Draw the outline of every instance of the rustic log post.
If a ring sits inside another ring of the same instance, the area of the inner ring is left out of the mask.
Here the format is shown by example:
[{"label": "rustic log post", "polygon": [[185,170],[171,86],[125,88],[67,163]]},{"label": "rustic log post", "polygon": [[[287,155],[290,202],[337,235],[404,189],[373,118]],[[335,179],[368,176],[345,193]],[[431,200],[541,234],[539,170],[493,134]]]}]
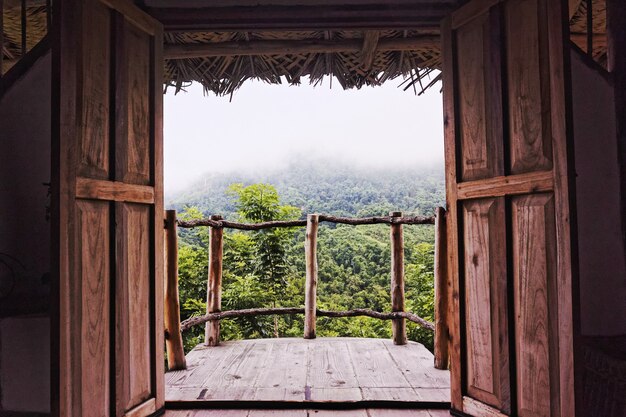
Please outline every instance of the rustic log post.
[{"label": "rustic log post", "polygon": [[165,336],[166,342],[167,361],[169,370],[177,370],[186,368],[186,360],[184,352],[181,330],[178,279],[178,250],[176,210],[166,210],[166,230],[165,234],[166,262],[166,279],[164,295],[165,300],[164,305]]},{"label": "rustic log post", "polygon": [[317,214],[308,214],[307,221],[305,243],[306,271],[305,294],[305,308],[304,339],[314,339],[316,336],[316,299],[318,272],[317,255],[317,235],[319,219]]},{"label": "rustic log post", "polygon": [[[223,227],[210,227],[209,255],[208,274],[207,301],[207,314],[213,313],[221,311],[222,273],[223,243]],[[220,341],[220,324],[219,320],[214,320],[206,323],[205,332],[205,345],[210,346],[217,346]],[[218,215],[214,215],[209,218],[212,220],[222,220],[222,216]]]},{"label": "rustic log post", "polygon": [[[402,224],[393,224],[392,222],[390,235],[391,239],[391,306],[393,312],[399,311],[404,313],[405,305],[404,282],[404,245]],[[393,344],[400,345],[406,344],[407,340],[406,333],[406,324],[405,319],[393,319],[392,324]],[[391,212],[390,217],[402,217],[402,212]]]},{"label": "rustic log post", "polygon": [[446,323],[447,315],[447,263],[446,226],[445,209],[438,207],[436,211],[435,236],[435,263],[434,267],[435,281],[435,323],[434,346],[434,366],[438,369],[448,369],[449,356],[448,353],[448,331]]}]

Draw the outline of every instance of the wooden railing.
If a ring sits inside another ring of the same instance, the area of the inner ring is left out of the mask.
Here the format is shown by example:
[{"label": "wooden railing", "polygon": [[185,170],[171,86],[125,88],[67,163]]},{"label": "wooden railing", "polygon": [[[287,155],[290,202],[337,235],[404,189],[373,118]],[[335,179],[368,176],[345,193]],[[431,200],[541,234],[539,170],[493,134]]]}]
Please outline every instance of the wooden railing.
[{"label": "wooden railing", "polygon": [[[205,345],[216,346],[220,341],[220,320],[239,317],[284,314],[304,314],[304,338],[311,339],[316,337],[316,320],[317,316],[334,317],[344,317],[365,316],[392,321],[392,341],[398,345],[406,344],[406,319],[435,332],[435,367],[442,369],[448,368],[448,336],[445,314],[447,303],[447,287],[445,241],[445,211],[439,207],[436,217],[403,217],[401,212],[393,212],[388,216],[360,218],[349,218],[309,213],[306,220],[264,222],[251,224],[228,221],[216,215],[200,220],[183,221],[177,220],[175,210],[166,211],[166,246],[165,330],[168,365],[169,370],[186,368],[181,332],[197,325],[205,324]],[[223,241],[223,228],[243,230],[259,230],[276,227],[306,227],[305,242],[306,274],[304,308],[291,307],[265,308],[225,311],[221,312]],[[367,309],[356,309],[345,311],[325,311],[317,308],[317,287],[318,277],[317,254],[317,236],[319,222],[325,222],[354,225],[390,224],[391,256],[391,312],[380,312]],[[405,311],[404,274],[404,250],[403,225],[412,225],[433,223],[436,227],[435,254],[435,324],[431,323],[415,314]],[[189,318],[181,323],[178,290],[177,227],[191,228],[200,226],[210,227],[209,259],[206,315]]]}]

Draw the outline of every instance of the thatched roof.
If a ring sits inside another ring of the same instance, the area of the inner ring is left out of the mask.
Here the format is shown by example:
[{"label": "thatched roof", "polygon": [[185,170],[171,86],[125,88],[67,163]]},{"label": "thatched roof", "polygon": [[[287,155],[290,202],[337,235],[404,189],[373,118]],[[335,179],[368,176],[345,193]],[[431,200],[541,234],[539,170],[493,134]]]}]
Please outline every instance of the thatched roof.
[{"label": "thatched roof", "polygon": [[[165,31],[165,68],[166,84],[178,91],[190,82],[200,82],[206,91],[221,95],[230,95],[247,80],[256,79],[275,84],[282,83],[299,84],[305,76],[314,85],[326,78],[345,89],[382,84],[391,80],[397,80],[398,85],[420,91],[434,84],[439,76],[437,71],[442,67],[437,25],[423,24],[412,29],[326,30],[313,29],[269,31],[265,29],[247,31],[237,30],[216,30],[206,31],[196,28],[185,29],[177,27]],[[21,15],[18,1],[5,1],[3,34],[4,72],[21,57]],[[606,63],[606,17],[604,0],[593,0],[593,57],[602,64]],[[587,24],[586,1],[572,0],[571,40],[586,52],[587,43]],[[46,8],[39,6],[27,7],[27,50],[31,49],[46,34]],[[430,17],[436,22],[437,14]],[[452,0],[445,0],[449,6]]]},{"label": "thatched roof", "polygon": [[[229,95],[249,79],[257,79],[270,83],[278,84],[282,82],[298,85],[306,75],[311,83],[318,84],[326,77],[330,77],[344,89],[359,88],[365,85],[379,85],[387,81],[401,77],[407,80],[405,88],[416,87],[422,90],[438,77],[429,77],[432,70],[440,69],[441,63],[437,38],[438,34],[425,30],[381,31],[299,31],[277,32],[208,32],[166,33],[166,42],[170,52],[165,54],[170,57],[175,45],[192,45],[199,44],[229,45],[236,50],[221,56],[219,49],[211,56],[166,60],[166,75],[169,83],[179,89],[187,82],[194,81],[202,83],[207,91],[220,95]],[[242,55],[235,55],[237,49],[249,42],[267,51],[258,55],[254,48],[249,51],[241,51]],[[273,47],[287,52],[271,53]],[[295,48],[289,51],[287,46],[294,44]],[[304,47],[298,48],[298,42]]]}]

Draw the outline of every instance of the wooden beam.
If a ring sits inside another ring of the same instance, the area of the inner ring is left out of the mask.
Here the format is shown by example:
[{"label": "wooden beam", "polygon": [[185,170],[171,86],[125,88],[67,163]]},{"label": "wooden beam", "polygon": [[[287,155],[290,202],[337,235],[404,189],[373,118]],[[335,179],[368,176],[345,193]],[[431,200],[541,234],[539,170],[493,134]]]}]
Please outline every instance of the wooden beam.
[{"label": "wooden beam", "polygon": [[434,366],[438,369],[448,369],[449,357],[449,353],[448,345],[449,335],[447,325],[447,312],[448,308],[447,297],[447,284],[448,280],[446,262],[447,264],[446,225],[446,212],[444,208],[438,207],[436,211],[435,238],[435,263],[434,267],[435,281],[435,325],[434,348]]},{"label": "wooden beam", "polygon": [[317,251],[317,236],[319,220],[317,214],[309,214],[307,217],[307,223],[305,239],[306,272],[305,291],[305,308],[304,339],[314,339],[316,336],[316,301],[318,274]]},{"label": "wooden beam", "polygon": [[288,30],[355,30],[432,28],[436,29],[440,20],[455,7],[453,2],[428,1],[410,4],[371,4],[300,6],[285,6],[277,5],[230,7],[172,8],[145,8],[148,13],[163,24],[166,31],[250,31],[269,30],[273,31]]},{"label": "wooden beam", "polygon": [[[165,46],[165,59],[176,59],[197,58],[218,56],[278,55],[312,53],[355,52],[362,51],[365,41],[358,39],[349,39],[345,40],[275,40],[241,41],[195,44],[171,44]],[[415,50],[425,48],[439,47],[439,35],[425,35],[418,38],[406,38],[380,39],[377,44],[377,51],[396,51]]]},{"label": "wooden beam", "polygon": [[361,52],[361,59],[362,69],[365,71],[369,71],[372,67],[377,49],[379,41],[380,33],[379,31],[365,31]]},{"label": "wooden beam", "polygon": [[175,370],[186,369],[186,362],[180,326],[180,312],[178,274],[178,247],[176,214],[176,210],[166,210],[166,217],[165,245],[166,253],[166,283],[164,291],[164,310],[165,336],[168,366],[168,370]]},{"label": "wooden beam", "polygon": [[[22,0],[4,0],[4,4],[5,8],[9,9],[12,8],[18,8],[22,6]],[[46,0],[25,0],[26,6],[27,7],[42,7],[46,6]]]},{"label": "wooden beam", "polygon": [[122,202],[127,202],[145,204],[153,204],[155,200],[154,190],[153,187],[133,184],[128,184],[116,181],[98,180],[80,177],[77,179],[75,188],[76,198]]},{"label": "wooden beam", "polygon": [[[391,306],[392,312],[404,312],[405,306],[404,273],[404,248],[403,229],[401,224],[392,224],[390,229],[391,247]],[[407,343],[406,328],[406,323],[404,319],[392,320],[392,338],[395,345],[403,345]],[[391,212],[389,217],[402,217],[402,212]]]},{"label": "wooden beam", "polygon": [[[221,312],[222,274],[223,246],[223,228],[211,228],[210,232],[209,255],[208,280],[207,295],[207,314]],[[219,321],[210,321],[206,323],[205,334],[205,344],[208,346],[217,346],[220,341],[220,322]],[[220,220],[223,218],[217,214],[211,217],[212,220]]]}]

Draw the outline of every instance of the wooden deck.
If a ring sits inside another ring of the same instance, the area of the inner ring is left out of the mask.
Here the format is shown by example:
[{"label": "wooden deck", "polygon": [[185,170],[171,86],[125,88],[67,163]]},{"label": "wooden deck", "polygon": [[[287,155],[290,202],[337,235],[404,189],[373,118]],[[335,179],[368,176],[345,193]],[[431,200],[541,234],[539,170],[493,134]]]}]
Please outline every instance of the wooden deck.
[{"label": "wooden deck", "polygon": [[[272,403],[279,405],[315,409],[315,404],[344,403],[365,409],[370,406],[381,407],[388,402],[390,407],[447,408],[449,404],[449,372],[435,369],[433,365],[433,355],[419,343],[411,342],[403,346],[397,346],[385,339],[347,338],[321,338],[310,340],[298,338],[281,338],[224,342],[218,347],[198,346],[187,355],[188,370],[169,372],[165,375],[167,408],[180,408],[189,402],[190,408],[215,407],[223,403],[236,402],[239,409],[249,403],[253,409],[255,404]],[[191,416],[211,414],[186,414],[180,411],[167,416]],[[414,416],[429,416],[419,413]]]},{"label": "wooden deck", "polygon": [[202,410],[167,410],[164,417],[450,417],[450,413],[448,410],[404,409],[395,409],[375,408],[373,409],[337,410],[311,409],[293,409],[287,410],[265,409],[240,410],[226,409]]}]

